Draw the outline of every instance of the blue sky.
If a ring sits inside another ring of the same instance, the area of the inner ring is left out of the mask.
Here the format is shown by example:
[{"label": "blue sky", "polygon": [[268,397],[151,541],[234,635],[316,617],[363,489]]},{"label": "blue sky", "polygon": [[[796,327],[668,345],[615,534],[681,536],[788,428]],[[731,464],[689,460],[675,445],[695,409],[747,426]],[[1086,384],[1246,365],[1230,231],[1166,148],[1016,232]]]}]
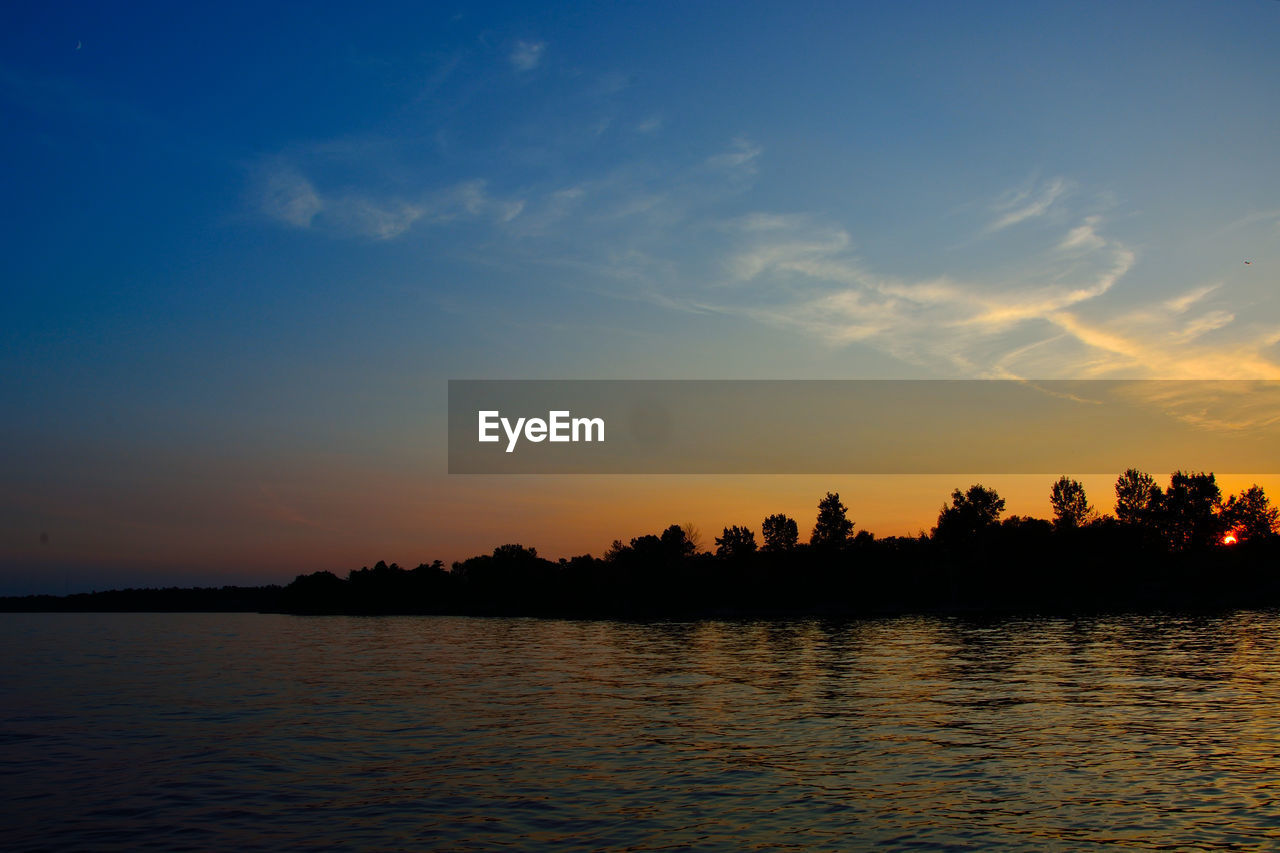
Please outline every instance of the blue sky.
[{"label": "blue sky", "polygon": [[[323,552],[338,518],[361,517],[334,540],[371,562],[383,541],[421,541],[461,558],[480,539],[453,540],[439,506],[517,506],[510,483],[460,483],[443,475],[444,382],[449,378],[1280,377],[1280,174],[1273,149],[1280,136],[1280,3],[577,4],[537,11],[522,4],[365,4],[339,12],[309,6],[20,4],[0,29],[0,180],[9,213],[2,233],[7,310],[0,314],[7,517],[2,564],[169,566],[193,529],[225,530],[198,565],[255,563],[245,555]],[[77,544],[59,558],[31,545],[36,528],[63,530]],[[380,526],[383,492],[418,508],[391,533]],[[564,516],[600,497],[588,484],[564,488]]]}]

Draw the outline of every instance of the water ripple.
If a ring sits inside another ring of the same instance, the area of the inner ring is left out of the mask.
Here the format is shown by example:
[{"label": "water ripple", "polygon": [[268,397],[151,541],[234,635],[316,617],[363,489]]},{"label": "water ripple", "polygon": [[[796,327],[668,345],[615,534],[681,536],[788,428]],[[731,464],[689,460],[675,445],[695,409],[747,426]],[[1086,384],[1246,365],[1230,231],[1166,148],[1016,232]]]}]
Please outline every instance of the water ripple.
[{"label": "water ripple", "polygon": [[913,618],[834,623],[817,621],[637,623],[434,617],[300,617],[242,614],[9,614],[0,619],[0,815],[7,849],[253,849],[345,847],[393,850],[666,849],[1256,849],[1280,844],[1280,616],[1266,611],[1214,617],[1147,616],[983,621]]}]

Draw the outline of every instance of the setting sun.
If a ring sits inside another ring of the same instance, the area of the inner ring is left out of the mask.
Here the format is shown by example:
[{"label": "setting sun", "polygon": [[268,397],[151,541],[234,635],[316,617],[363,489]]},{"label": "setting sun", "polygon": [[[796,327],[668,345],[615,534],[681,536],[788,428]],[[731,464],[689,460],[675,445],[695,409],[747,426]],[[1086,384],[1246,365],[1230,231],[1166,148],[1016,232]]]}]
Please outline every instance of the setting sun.
[{"label": "setting sun", "polygon": [[1222,540],[1222,544],[1228,546],[1237,544],[1238,539],[1234,532],[1227,532]]}]

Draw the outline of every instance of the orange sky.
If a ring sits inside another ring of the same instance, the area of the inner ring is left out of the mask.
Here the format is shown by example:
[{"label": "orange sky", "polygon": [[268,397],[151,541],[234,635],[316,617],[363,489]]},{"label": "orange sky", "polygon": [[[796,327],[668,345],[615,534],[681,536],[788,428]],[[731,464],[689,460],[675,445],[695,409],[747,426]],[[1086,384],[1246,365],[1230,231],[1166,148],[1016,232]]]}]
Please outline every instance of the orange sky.
[{"label": "orange sky", "polygon": [[[449,563],[512,541],[534,547],[547,558],[604,552],[611,541],[657,532],[673,523],[693,522],[708,549],[725,525],[744,524],[758,533],[763,516],[780,511],[797,519],[803,539],[809,534],[819,499],[829,490],[838,491],[857,527],[880,536],[911,535],[930,528],[952,489],[980,482],[997,490],[1007,501],[1006,513],[1050,517],[1048,494],[1056,475],[734,476],[415,476],[410,472],[348,470],[319,482],[229,490],[208,486],[179,501],[163,488],[127,495],[111,503],[118,516],[105,516],[100,508],[64,515],[47,531],[33,518],[16,556],[23,566],[12,569],[11,591],[60,591],[140,584],[288,583],[296,574],[324,569],[340,573],[384,559],[410,566],[437,558]],[[1115,475],[1078,475],[1097,510],[1113,511]],[[1219,475],[1224,496],[1258,482],[1272,495],[1280,495],[1280,476]]]}]

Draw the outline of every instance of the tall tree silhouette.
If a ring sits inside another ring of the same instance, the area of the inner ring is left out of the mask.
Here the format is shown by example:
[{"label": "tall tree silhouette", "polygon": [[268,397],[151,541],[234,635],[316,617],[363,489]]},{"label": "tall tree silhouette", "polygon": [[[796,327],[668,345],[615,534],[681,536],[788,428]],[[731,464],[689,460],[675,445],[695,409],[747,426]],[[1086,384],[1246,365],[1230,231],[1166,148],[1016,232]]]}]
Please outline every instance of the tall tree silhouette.
[{"label": "tall tree silhouette", "polygon": [[1163,493],[1149,474],[1130,468],[1118,477],[1115,487],[1116,497],[1116,518],[1123,523],[1133,525],[1143,525],[1151,523],[1163,499]]},{"label": "tall tree silhouette", "polygon": [[1260,486],[1254,484],[1238,495],[1232,495],[1223,506],[1222,513],[1224,520],[1240,542],[1264,540],[1276,534],[1280,511],[1272,507],[1268,497]]},{"label": "tall tree silhouette", "polygon": [[1212,473],[1191,473],[1179,471],[1173,474],[1159,510],[1160,527],[1170,547],[1176,550],[1198,550],[1219,541],[1227,524],[1221,514],[1221,492]]},{"label": "tall tree silhouette", "polygon": [[672,556],[685,557],[693,555],[697,550],[698,544],[691,536],[691,532],[696,535],[696,529],[690,531],[691,525],[677,525],[673,524],[662,532],[660,539],[663,551]]},{"label": "tall tree silhouette", "polygon": [[1070,529],[1082,526],[1093,513],[1093,508],[1088,503],[1084,487],[1080,482],[1063,475],[1051,487],[1050,503],[1054,514],[1054,524],[1059,529]]},{"label": "tall tree silhouette", "polygon": [[995,491],[975,483],[966,491],[954,490],[950,506],[944,505],[940,511],[937,524],[933,531],[934,538],[949,544],[959,544],[974,540],[979,533],[998,524],[1000,516],[1005,507],[1005,500]]},{"label": "tall tree silhouette", "polygon": [[700,529],[691,521],[687,521],[680,526],[686,540],[690,546],[689,553],[692,554],[702,552],[703,541]]},{"label": "tall tree silhouette", "polygon": [[715,538],[716,549],[715,553],[717,557],[732,558],[741,557],[753,553],[757,550],[757,545],[753,531],[745,527],[735,525],[723,528],[723,536]]},{"label": "tall tree silhouette", "polygon": [[798,541],[798,526],[795,520],[781,513],[768,516],[762,522],[762,534],[764,541],[763,551],[786,551],[796,548]]},{"label": "tall tree silhouette", "polygon": [[828,492],[818,505],[818,515],[811,536],[811,545],[820,548],[841,548],[847,544],[854,526],[853,522],[847,518],[847,507],[841,502],[838,493]]}]

